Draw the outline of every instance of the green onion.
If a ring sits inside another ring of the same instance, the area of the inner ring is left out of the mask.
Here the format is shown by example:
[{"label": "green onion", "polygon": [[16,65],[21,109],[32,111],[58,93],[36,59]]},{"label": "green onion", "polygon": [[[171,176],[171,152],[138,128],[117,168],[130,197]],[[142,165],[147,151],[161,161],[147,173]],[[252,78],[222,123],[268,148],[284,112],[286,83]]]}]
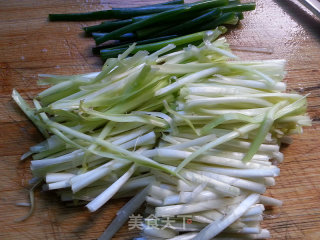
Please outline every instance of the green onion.
[{"label": "green onion", "polygon": [[[200,16],[180,24],[173,26],[175,27],[170,27],[167,29],[158,33],[156,33],[156,36],[168,35],[173,34],[183,34],[187,33],[192,32],[194,27],[198,27],[205,23],[214,19],[220,14],[220,9],[215,9],[213,10],[208,12]],[[204,30],[207,30],[211,28],[208,28]]]},{"label": "green onion", "polygon": [[190,4],[185,6],[178,7],[161,13],[156,14],[147,19],[134,23],[128,25],[118,29],[111,32],[107,35],[96,40],[96,44],[100,44],[108,40],[116,39],[118,37],[126,33],[135,31],[151,25],[163,20],[167,21],[168,22],[175,19],[177,15],[182,15],[196,11],[200,11],[204,9],[209,8],[221,6],[227,4],[227,1],[223,0],[208,0],[208,1]]},{"label": "green onion", "polygon": [[184,1],[174,0],[162,4],[158,4],[141,7],[129,8],[114,8],[110,10],[98,11],[82,13],[78,13],[56,14],[49,14],[49,21],[84,21],[104,19],[119,18],[128,18],[136,16],[143,15],[165,11],[169,9],[175,8],[175,5],[183,2]]},{"label": "green onion", "polygon": [[123,20],[107,21],[100,23],[102,24],[86,27],[83,28],[84,30],[87,34],[91,34],[93,32],[103,31],[105,32],[112,31],[118,28],[123,27],[127,25],[132,23],[134,21],[131,19],[127,19]]},{"label": "green onion", "polygon": [[[95,212],[111,199],[136,196],[118,212],[117,216],[100,239],[110,239],[143,202],[148,203],[144,214],[158,218],[157,228],[147,227],[153,219],[143,219],[143,236],[152,239],[210,239],[214,237],[256,239],[270,237],[270,232],[260,227],[265,206],[280,206],[282,202],[273,198],[262,196],[268,186],[273,186],[281,170],[272,162],[281,163],[284,155],[279,151],[281,142],[287,142],[290,134],[301,133],[304,126],[310,126],[311,120],[306,114],[306,97],[293,93],[285,93],[286,85],[282,80],[285,75],[284,60],[242,61],[231,52],[225,38],[216,39],[226,28],[220,27],[212,31],[197,33],[143,46],[134,44],[114,58],[108,58],[101,72],[68,76],[41,75],[40,84],[52,84],[50,88],[40,92],[33,102],[34,107],[29,106],[14,89],[12,95],[17,104],[45,135],[46,140],[32,147],[21,159],[32,156],[31,169],[35,181],[45,181],[44,190],[56,190],[62,201],[86,202],[87,210]],[[172,229],[165,227],[166,217],[172,218]],[[31,206],[30,215],[34,207],[34,198],[32,190],[30,196]],[[203,40],[199,45],[186,44]],[[235,13],[224,13],[220,16],[231,15],[235,17]],[[182,217],[187,215],[189,224]]]},{"label": "green onion", "polygon": [[[102,49],[111,49],[124,48],[128,48],[131,44],[132,43],[120,42],[119,45],[115,44],[110,46],[106,46],[102,45],[103,46],[94,47],[92,50],[94,54],[99,54]],[[136,41],[137,46],[138,45],[141,45],[158,42],[164,41],[170,39],[176,38],[178,36],[176,35],[170,35],[168,36],[164,36],[153,38],[148,39],[144,40]]]},{"label": "green onion", "polygon": [[150,184],[144,189],[142,190],[135,196],[124,206],[117,212],[117,216],[116,217],[101,236],[100,236],[98,240],[104,240],[111,239],[113,236],[120,228],[129,218],[143,203],[145,200],[150,188]]},{"label": "green onion", "polygon": [[33,123],[38,129],[42,134],[45,137],[49,137],[48,133],[46,130],[44,126],[37,116],[35,115],[35,111],[32,109],[30,107],[24,100],[16,90],[14,89],[12,93],[12,97],[17,104],[26,115]]},{"label": "green onion", "polygon": [[220,25],[225,24],[230,21],[234,19],[236,15],[235,13],[226,13],[222,14],[213,21],[206,24],[200,27],[202,28],[199,29],[204,30],[212,29]]},{"label": "green onion", "polygon": [[[163,25],[155,26],[150,26],[152,27],[145,28],[135,31],[136,34],[139,39],[145,39],[151,36],[154,37],[158,35],[157,33],[171,27],[172,26],[174,26],[174,24],[166,25],[168,24],[161,24]],[[165,35],[164,33],[162,36]]]},{"label": "green onion", "polygon": [[259,198],[259,194],[251,194],[243,201],[239,205],[232,213],[230,213],[224,218],[220,221],[217,221],[212,223],[205,228],[194,238],[192,239],[199,240],[208,240],[214,237],[222,231],[229,225],[235,221],[243,215],[251,206],[257,202]]},{"label": "green onion", "polygon": [[[171,39],[153,43],[139,45],[134,49],[132,53],[135,53],[141,50],[145,50],[151,52],[157,51],[158,50],[164,47],[169,44],[174,44],[177,46],[183,45],[185,44],[194,42],[199,41],[203,38],[206,33],[207,32],[197,32],[199,33],[195,33],[184,36]],[[104,60],[110,57],[113,57],[124,51],[124,48],[116,48],[112,49],[104,49],[100,51],[101,56]],[[214,30],[217,37],[225,32],[226,32],[226,28],[220,27],[216,30]]]},{"label": "green onion", "polygon": [[[118,40],[120,41],[127,42],[125,41],[129,41],[131,42],[137,38],[136,34],[132,33],[127,33],[125,34],[121,36],[120,36]],[[100,33],[92,32],[92,37],[95,39],[97,39],[106,35],[108,33]]]},{"label": "green onion", "polygon": [[253,1],[252,3],[246,3],[236,4],[232,4],[225,6],[223,6],[220,8],[222,12],[226,13],[227,12],[239,12],[250,11],[255,10],[256,5]]}]

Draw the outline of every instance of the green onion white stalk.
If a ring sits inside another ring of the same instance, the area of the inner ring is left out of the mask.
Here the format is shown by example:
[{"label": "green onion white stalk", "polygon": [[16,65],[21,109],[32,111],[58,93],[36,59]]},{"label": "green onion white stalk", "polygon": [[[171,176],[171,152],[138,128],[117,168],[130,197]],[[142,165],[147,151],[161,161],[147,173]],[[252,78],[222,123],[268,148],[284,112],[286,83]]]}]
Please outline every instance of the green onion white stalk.
[{"label": "green onion white stalk", "polygon": [[[148,228],[148,220],[144,222],[143,238],[148,239],[230,239],[237,238],[254,239],[269,238],[269,231],[260,228],[264,206],[280,206],[283,202],[263,195],[267,186],[273,186],[280,171],[272,162],[282,162],[284,156],[280,151],[281,142],[288,142],[288,136],[293,133],[301,133],[304,126],[310,126],[311,120],[306,114],[306,97],[293,93],[285,93],[286,85],[283,81],[285,73],[283,60],[241,61],[231,52],[225,38],[211,40],[209,36],[217,36],[222,33],[218,28],[205,36],[205,42],[197,46],[190,45],[175,52],[172,44],[151,54],[145,51],[136,52],[134,44],[116,58],[109,58],[100,72],[69,76],[41,75],[40,83],[54,85],[36,96],[33,107],[29,106],[14,89],[12,97],[44,136],[46,140],[32,147],[21,159],[25,159],[32,155],[31,168],[35,181],[45,180],[45,189],[51,190],[56,189],[62,201],[87,202],[86,207],[93,213],[111,199],[132,196],[140,190],[118,214],[107,230],[99,239],[110,239],[143,202],[147,203],[146,213],[161,219],[169,217],[176,221],[163,229]],[[193,224],[185,224],[179,215],[189,214]],[[31,211],[33,207],[33,188],[31,194]]]}]

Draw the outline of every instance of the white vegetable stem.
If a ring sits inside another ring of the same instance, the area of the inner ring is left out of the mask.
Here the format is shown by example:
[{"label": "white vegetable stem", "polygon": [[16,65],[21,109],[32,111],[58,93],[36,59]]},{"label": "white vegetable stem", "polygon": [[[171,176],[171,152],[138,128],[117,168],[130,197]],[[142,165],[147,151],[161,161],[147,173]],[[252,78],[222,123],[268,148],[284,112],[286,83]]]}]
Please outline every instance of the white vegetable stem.
[{"label": "white vegetable stem", "polygon": [[112,238],[113,236],[128,219],[130,215],[132,215],[143,203],[144,202],[149,190],[149,186],[148,186],[142,190],[135,196],[131,199],[117,212],[117,216],[116,217],[104,232],[98,239],[99,240],[108,240]]},{"label": "white vegetable stem", "polygon": [[[135,47],[135,43],[116,58],[109,58],[104,65],[101,72],[68,76],[43,75],[41,82],[54,85],[39,94],[33,101],[34,107],[29,106],[22,98],[17,91],[13,90],[12,97],[47,139],[31,148],[21,159],[25,159],[32,154],[31,169],[36,181],[40,182],[45,176],[47,189],[57,189],[62,201],[82,200],[91,201],[86,206],[92,213],[112,198],[133,196],[139,189],[149,185],[119,211],[116,218],[99,240],[111,239],[114,234],[145,200],[148,204],[147,213],[160,217],[175,217],[172,228],[156,229],[144,226],[144,236],[149,239],[230,239],[239,232],[239,238],[256,239],[269,236],[269,232],[260,228],[265,205],[279,206],[283,203],[277,199],[258,195],[265,192],[267,186],[273,186],[280,171],[273,163],[283,161],[283,155],[280,151],[280,142],[288,142],[288,134],[302,133],[302,126],[310,126],[311,120],[306,114],[306,97],[293,93],[284,93],[286,85],[283,81],[285,60],[248,61],[228,60],[236,57],[230,50],[224,38],[212,42],[213,37],[223,32],[222,28],[205,33],[204,42],[198,46],[189,45],[181,50],[168,54],[175,46],[170,44],[151,54],[141,50],[129,57]],[[179,219],[179,214],[191,214],[192,223],[185,225]],[[33,190],[30,196],[33,210]],[[166,226],[161,220],[160,227]]]},{"label": "white vegetable stem", "polygon": [[93,212],[100,208],[103,205],[110,199],[111,199],[114,194],[121,188],[124,183],[128,181],[128,180],[134,172],[136,168],[136,166],[134,165],[132,165],[129,170],[114,183],[97,197],[88,204],[85,206],[90,210],[88,211]]},{"label": "white vegetable stem", "polygon": [[239,206],[226,216],[226,217],[219,221],[219,220],[214,222],[210,224],[202,230],[200,232],[194,239],[195,240],[209,240],[217,235],[221,232],[231,224],[241,217],[247,210],[259,200],[259,194],[251,194],[244,200],[239,204]]},{"label": "white vegetable stem", "polygon": [[47,183],[52,183],[61,181],[66,180],[68,180],[76,175],[72,174],[73,173],[47,173],[46,178],[47,179],[45,179]]},{"label": "white vegetable stem", "polygon": [[48,184],[48,189],[51,190],[57,189],[70,187],[70,183],[69,180],[64,180],[62,181],[51,183]]},{"label": "white vegetable stem", "polygon": [[116,170],[123,167],[129,163],[125,162],[120,162],[115,160],[107,163],[95,169],[83,174],[78,175],[75,177],[70,179],[72,190],[75,193],[94,182],[110,173],[111,171]]},{"label": "white vegetable stem", "polygon": [[162,96],[162,95],[171,93],[179,89],[179,88],[187,83],[193,82],[198,80],[209,76],[217,72],[220,69],[213,67],[215,68],[211,68],[200,71],[196,73],[191,74],[185,77],[183,77],[176,82],[170,85],[159,90],[155,93],[155,96]]},{"label": "white vegetable stem", "polygon": [[155,210],[155,214],[157,217],[164,216],[171,216],[185,214],[204,211],[215,209],[218,209],[224,206],[237,202],[238,200],[237,198],[233,198],[229,199],[225,198],[226,199],[218,199],[192,203],[175,205],[170,206],[156,207]]},{"label": "white vegetable stem", "polygon": [[217,139],[211,142],[206,144],[199,149],[193,153],[188,157],[177,167],[176,172],[178,172],[186,165],[195,158],[199,156],[201,154],[209,150],[210,149],[233,139],[240,136],[241,134],[245,134],[249,132],[258,128],[259,126],[259,124],[248,124],[244,126]]},{"label": "white vegetable stem", "polygon": [[181,172],[181,176],[194,183],[194,182],[199,184],[206,183],[208,187],[212,188],[224,194],[231,196],[236,196],[240,195],[240,189],[229,184],[215,179],[209,177],[205,175],[190,171],[186,170],[182,170]]}]

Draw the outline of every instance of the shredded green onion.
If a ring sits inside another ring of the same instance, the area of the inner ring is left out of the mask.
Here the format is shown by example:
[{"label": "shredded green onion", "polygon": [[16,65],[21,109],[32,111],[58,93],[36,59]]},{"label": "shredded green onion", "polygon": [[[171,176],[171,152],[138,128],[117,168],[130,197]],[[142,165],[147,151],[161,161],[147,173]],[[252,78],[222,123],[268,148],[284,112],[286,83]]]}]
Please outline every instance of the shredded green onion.
[{"label": "shredded green onion", "polygon": [[[21,159],[25,159],[32,155],[31,171],[39,180],[30,191],[30,212],[21,221],[30,216],[34,208],[33,189],[44,179],[46,183],[45,189],[57,191],[63,201],[88,201],[87,208],[93,213],[111,199],[134,196],[140,189],[145,188],[124,207],[100,239],[110,239],[144,200],[147,204],[146,212],[160,219],[159,228],[147,228],[149,221],[145,219],[142,232],[146,238],[197,239],[210,239],[215,236],[229,237],[237,233],[248,239],[270,236],[268,231],[260,228],[264,205],[280,206],[282,201],[262,196],[268,186],[274,185],[280,170],[272,162],[280,163],[284,158],[279,145],[293,133],[300,133],[303,126],[310,126],[311,120],[306,114],[306,97],[293,93],[284,93],[286,86],[282,80],[285,74],[283,60],[241,61],[230,50],[225,38],[215,39],[221,32],[217,29],[205,35],[204,43],[197,46],[191,45],[175,51],[175,45],[166,45],[151,54],[145,51],[138,51],[134,43],[116,58],[109,58],[100,72],[69,76],[41,75],[41,84],[48,83],[54,85],[35,96],[32,108],[24,101],[17,91],[13,90],[12,96],[22,110],[47,139],[32,147]],[[163,219],[168,216],[174,218],[175,222],[172,227],[164,228]],[[183,224],[183,220],[177,216],[191,214],[192,224]]]}]

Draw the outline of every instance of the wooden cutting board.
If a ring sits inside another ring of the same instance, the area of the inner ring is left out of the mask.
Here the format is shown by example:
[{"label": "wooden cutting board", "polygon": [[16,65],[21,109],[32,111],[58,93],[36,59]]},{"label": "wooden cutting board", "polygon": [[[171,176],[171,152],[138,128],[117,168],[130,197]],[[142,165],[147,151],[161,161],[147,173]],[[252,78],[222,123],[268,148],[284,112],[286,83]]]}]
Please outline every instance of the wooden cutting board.
[{"label": "wooden cutting board", "polygon": [[[94,44],[92,40],[84,37],[81,28],[95,22],[47,22],[47,13],[81,12],[125,6],[135,6],[158,2],[162,0],[135,0],[127,1],[105,0],[80,0],[74,1],[52,0],[48,1],[24,0],[1,1],[0,2],[0,132],[1,139],[0,146],[0,239],[12,240],[19,239],[68,239],[96,239],[103,231],[125,201],[112,201],[96,213],[91,214],[83,207],[71,208],[61,203],[54,193],[38,191],[36,195],[36,207],[33,215],[26,222],[16,223],[14,220],[24,215],[29,209],[15,206],[15,203],[29,201],[26,189],[30,178],[29,161],[20,163],[19,158],[28,148],[42,140],[40,135],[12,101],[10,96],[13,88],[19,90],[25,98],[30,99],[43,88],[36,86],[38,73],[63,74],[72,74],[98,71],[102,64],[99,58],[91,55],[91,48]],[[281,165],[281,176],[277,178],[277,185],[268,190],[266,194],[285,201],[283,207],[274,209],[266,216],[263,225],[270,230],[274,239],[298,239],[313,240],[320,239],[320,119],[319,111],[320,101],[320,21],[315,19],[310,13],[302,10],[296,1],[278,0],[258,0],[256,11],[245,14],[245,18],[240,25],[233,29],[225,36],[233,46],[262,47],[272,50],[272,54],[240,52],[234,52],[244,59],[260,59],[283,58],[288,61],[287,68],[288,74],[286,80],[290,90],[308,95],[309,106],[308,110],[313,120],[313,126],[305,129],[303,135],[293,137],[293,144],[283,149],[285,160]],[[129,239],[136,234],[128,231],[128,227],[124,226],[114,239]]]}]

